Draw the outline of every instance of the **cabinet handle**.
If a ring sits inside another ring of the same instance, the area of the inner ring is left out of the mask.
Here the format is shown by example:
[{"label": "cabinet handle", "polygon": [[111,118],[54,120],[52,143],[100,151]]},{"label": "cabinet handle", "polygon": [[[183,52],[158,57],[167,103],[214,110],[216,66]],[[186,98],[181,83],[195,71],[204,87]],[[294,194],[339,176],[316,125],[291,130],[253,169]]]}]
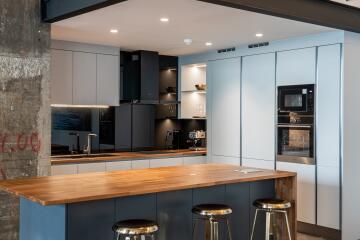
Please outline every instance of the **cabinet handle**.
[{"label": "cabinet handle", "polygon": [[279,128],[309,128],[309,129],[313,127],[310,125],[298,125],[290,124],[288,125],[278,125]]}]

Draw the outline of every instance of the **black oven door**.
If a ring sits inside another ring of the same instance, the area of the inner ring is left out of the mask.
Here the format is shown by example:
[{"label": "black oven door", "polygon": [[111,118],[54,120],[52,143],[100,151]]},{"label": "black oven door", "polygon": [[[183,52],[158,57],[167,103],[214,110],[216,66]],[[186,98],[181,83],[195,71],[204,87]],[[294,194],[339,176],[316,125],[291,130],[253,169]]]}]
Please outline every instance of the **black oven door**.
[{"label": "black oven door", "polygon": [[293,86],[295,87],[279,87],[278,94],[279,98],[278,100],[279,108],[279,112],[307,112],[307,103],[308,89],[303,87],[297,87]]},{"label": "black oven door", "polygon": [[314,132],[313,125],[307,125],[285,124],[279,124],[278,127],[278,144],[277,161],[297,163],[304,164],[315,165],[314,150]]}]

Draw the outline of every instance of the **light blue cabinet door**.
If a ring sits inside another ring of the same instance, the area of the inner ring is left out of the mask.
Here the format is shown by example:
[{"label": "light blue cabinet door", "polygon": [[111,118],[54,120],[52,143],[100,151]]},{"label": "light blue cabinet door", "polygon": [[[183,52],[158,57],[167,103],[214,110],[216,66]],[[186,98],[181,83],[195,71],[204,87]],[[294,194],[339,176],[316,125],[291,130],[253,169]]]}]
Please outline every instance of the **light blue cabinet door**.
[{"label": "light blue cabinet door", "polygon": [[96,99],[97,89],[96,75],[97,71],[96,54],[90,53],[78,52],[74,52],[73,55],[73,103],[79,105],[96,105],[97,103]]},{"label": "light blue cabinet door", "polygon": [[308,48],[278,52],[277,55],[277,77],[276,81],[278,86],[289,85],[314,84],[316,79],[316,48],[314,47],[312,48]]},{"label": "light blue cabinet door", "polygon": [[275,112],[276,108],[275,103],[275,94],[276,90],[275,83],[275,53],[265,54],[243,57],[242,66],[242,140],[242,157],[248,159],[253,159],[273,161],[275,160]]},{"label": "light blue cabinet door", "polygon": [[341,111],[340,113],[341,97],[340,93],[341,91],[341,48],[340,44],[327,46],[319,47],[318,52],[318,70],[317,93],[317,119],[316,117],[317,125],[317,163],[321,166],[328,166],[339,167],[340,163],[340,119]]},{"label": "light blue cabinet door", "polygon": [[119,94],[120,96],[120,76],[119,78],[120,70],[120,63],[119,56],[97,54],[97,104],[101,105],[118,106],[120,99]]},{"label": "light blue cabinet door", "polygon": [[211,104],[210,108],[211,146],[212,155],[231,157],[240,157],[240,84],[240,66],[241,68],[240,58],[234,58],[222,60],[211,61],[208,67],[208,78],[210,86],[209,87],[210,94],[208,97]]},{"label": "light blue cabinet door", "polygon": [[322,226],[337,229],[340,227],[340,135],[341,97],[341,44],[323,46],[318,48],[318,68],[317,91],[317,146],[316,150],[317,162],[317,198],[319,203],[317,208],[318,224]]}]

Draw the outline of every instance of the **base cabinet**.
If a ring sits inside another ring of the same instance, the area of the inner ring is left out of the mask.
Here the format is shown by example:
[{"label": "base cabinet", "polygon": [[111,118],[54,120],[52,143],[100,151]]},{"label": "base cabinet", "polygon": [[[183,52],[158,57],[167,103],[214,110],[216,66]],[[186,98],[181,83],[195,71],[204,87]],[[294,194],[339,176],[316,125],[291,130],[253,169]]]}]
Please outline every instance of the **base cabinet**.
[{"label": "base cabinet", "polygon": [[206,156],[199,156],[195,157],[184,157],[183,160],[183,164],[186,165],[203,164],[205,164],[207,160],[206,161]]},{"label": "base cabinet", "polygon": [[85,173],[98,172],[102,172],[106,171],[106,163],[85,163],[83,164],[79,164],[78,167],[78,173]]},{"label": "base cabinet", "polygon": [[[133,160],[122,160],[107,162],[83,163],[79,164],[75,164],[53,165],[51,168],[51,175],[63,175],[83,173],[97,172],[114,171],[122,170],[141,169],[164,167],[199,164],[206,164],[207,160],[206,156],[190,156],[186,157],[182,157],[164,158],[155,159]],[[227,161],[231,164],[231,159]]]},{"label": "base cabinet", "polygon": [[164,167],[173,166],[178,166],[183,165],[183,158],[163,158],[161,159],[151,159],[150,162],[150,168]]},{"label": "base cabinet", "polygon": [[298,192],[297,207],[298,221],[299,221],[311,224],[316,224],[316,167],[313,165],[309,165],[290,163],[281,162],[277,162],[277,170],[281,170],[288,171],[297,172],[297,183],[298,181],[297,188]]},{"label": "base cabinet", "polygon": [[78,166],[75,164],[69,164],[67,165],[53,165],[51,168],[51,175],[53,176],[58,175],[62,175],[77,174],[78,172]]},{"label": "base cabinet", "polygon": [[247,159],[243,158],[242,161],[242,166],[247,167],[260,168],[265,169],[274,170],[275,166],[275,165],[274,161],[261,160],[255,159]]},{"label": "base cabinet", "polygon": [[240,158],[238,157],[231,157],[219,156],[213,155],[211,158],[211,163],[227,164],[236,165],[240,166]]}]

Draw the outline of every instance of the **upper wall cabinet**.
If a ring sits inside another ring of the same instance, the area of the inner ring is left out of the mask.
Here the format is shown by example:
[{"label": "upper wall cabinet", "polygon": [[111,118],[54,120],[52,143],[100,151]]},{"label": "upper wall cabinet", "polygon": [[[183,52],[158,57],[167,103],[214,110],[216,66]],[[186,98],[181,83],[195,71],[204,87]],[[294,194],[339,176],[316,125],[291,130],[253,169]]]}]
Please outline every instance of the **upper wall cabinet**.
[{"label": "upper wall cabinet", "polygon": [[119,104],[119,98],[120,100],[119,93],[120,89],[119,82],[120,75],[119,69],[120,63],[119,56],[107,55],[97,54],[97,104],[102,105],[106,105],[115,106]]},{"label": "upper wall cabinet", "polygon": [[275,160],[275,108],[275,53],[270,53],[268,54],[264,54],[244,57],[242,63],[242,137],[242,157],[248,159],[248,160],[253,159],[273,161]]},{"label": "upper wall cabinet", "polygon": [[51,53],[51,104],[96,105],[104,105],[115,106],[119,105],[120,81],[120,71],[119,54],[120,52],[118,48],[103,46],[60,41],[53,41]]},{"label": "upper wall cabinet", "polygon": [[208,68],[209,89],[211,92],[208,99],[212,102],[209,108],[210,114],[211,150],[212,155],[231,157],[240,157],[240,96],[241,92],[240,87],[241,83],[240,78],[241,67],[240,58],[231,58],[233,59],[228,59],[213,61],[209,62]]},{"label": "upper wall cabinet", "polygon": [[73,83],[72,79],[73,65],[73,51],[57,50],[51,50],[51,102],[58,104],[72,104],[73,98]]},{"label": "upper wall cabinet", "polygon": [[96,65],[97,67],[96,58],[96,54],[79,52],[74,52],[73,57],[73,104],[88,105],[97,104],[96,98],[97,88],[97,72]]},{"label": "upper wall cabinet", "polygon": [[277,55],[277,86],[290,85],[315,84],[316,78],[316,47],[312,48],[308,48],[278,52]]}]

